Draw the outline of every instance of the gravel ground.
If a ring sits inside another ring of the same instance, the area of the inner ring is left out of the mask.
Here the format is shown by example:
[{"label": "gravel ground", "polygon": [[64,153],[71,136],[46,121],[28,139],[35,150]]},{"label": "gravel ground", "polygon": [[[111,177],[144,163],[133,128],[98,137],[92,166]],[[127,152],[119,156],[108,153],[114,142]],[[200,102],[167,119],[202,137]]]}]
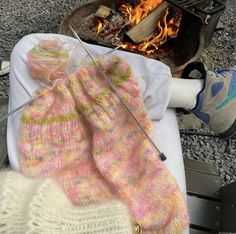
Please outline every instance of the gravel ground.
[{"label": "gravel ground", "polygon": [[[67,1],[61,0],[6,0],[1,2],[0,9],[0,59],[4,60],[8,60],[12,49],[16,42],[24,36],[30,33],[39,32],[57,32],[59,24],[66,13],[79,3],[84,1],[68,0]],[[223,184],[235,181],[236,177],[236,148],[234,138],[230,144],[217,138],[200,136],[191,136],[181,135],[181,139],[184,157],[189,158],[197,159],[213,163],[217,165],[220,173]],[[226,10],[221,18],[221,22],[225,30],[216,32],[209,46],[201,55],[200,60],[204,61],[209,68],[226,67],[236,64],[236,26],[235,22],[236,8],[236,0],[228,0]],[[0,78],[0,97],[7,97],[7,93],[9,85],[8,75]],[[186,129],[199,129],[194,126],[188,121],[183,128]],[[200,130],[201,131],[210,131],[207,127],[200,124]]]}]

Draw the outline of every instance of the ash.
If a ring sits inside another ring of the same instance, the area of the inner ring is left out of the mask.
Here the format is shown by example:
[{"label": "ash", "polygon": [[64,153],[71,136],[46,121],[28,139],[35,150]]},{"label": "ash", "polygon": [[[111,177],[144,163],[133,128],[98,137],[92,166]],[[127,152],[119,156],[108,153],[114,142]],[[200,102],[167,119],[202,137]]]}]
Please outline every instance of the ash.
[{"label": "ash", "polygon": [[[64,16],[73,8],[81,2],[86,1],[72,0],[37,0],[7,0],[1,1],[0,10],[0,60],[9,60],[11,51],[15,44],[25,35],[38,32],[47,33],[57,33],[59,25]],[[229,183],[236,180],[236,141],[234,138],[230,144],[218,138],[203,136],[191,136],[181,135],[181,139],[184,157],[189,158],[196,159],[212,163],[217,165],[223,184]],[[226,67],[236,65],[236,26],[235,22],[236,8],[236,1],[232,0],[227,2],[227,8],[221,18],[221,27],[224,29],[215,33],[213,39],[207,49],[201,53],[200,60],[204,62],[209,69]],[[195,121],[188,117],[187,120],[183,120],[185,116],[179,115],[178,120],[180,125],[180,129],[196,129],[196,131],[210,131],[207,127]],[[0,97],[8,97],[9,80],[8,76],[0,77]]]}]

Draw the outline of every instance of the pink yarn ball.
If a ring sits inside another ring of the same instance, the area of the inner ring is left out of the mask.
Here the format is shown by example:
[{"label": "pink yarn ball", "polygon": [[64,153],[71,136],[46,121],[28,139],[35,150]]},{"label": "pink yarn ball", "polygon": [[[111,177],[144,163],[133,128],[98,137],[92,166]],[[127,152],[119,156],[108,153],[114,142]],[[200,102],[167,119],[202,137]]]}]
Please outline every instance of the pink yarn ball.
[{"label": "pink yarn ball", "polygon": [[29,71],[32,77],[38,79],[44,83],[49,84],[54,80],[63,78],[65,75],[65,71],[68,64],[68,59],[69,55],[68,52],[63,46],[62,42],[56,39],[52,40],[44,40],[38,43],[38,45],[33,48],[33,49],[29,51],[28,56],[29,67]]}]

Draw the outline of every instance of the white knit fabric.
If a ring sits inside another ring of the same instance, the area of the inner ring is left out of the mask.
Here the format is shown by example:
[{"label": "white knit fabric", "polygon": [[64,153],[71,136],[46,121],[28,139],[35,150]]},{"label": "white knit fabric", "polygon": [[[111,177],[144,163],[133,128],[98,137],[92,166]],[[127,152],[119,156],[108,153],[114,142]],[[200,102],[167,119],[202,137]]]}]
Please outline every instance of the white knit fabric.
[{"label": "white knit fabric", "polygon": [[132,234],[132,227],[128,211],[123,203],[114,200],[99,204],[93,204],[80,207],[73,206],[61,189],[52,179],[36,180],[28,178],[18,173],[10,171],[0,172],[0,234],[58,234],[62,233],[71,234]]}]

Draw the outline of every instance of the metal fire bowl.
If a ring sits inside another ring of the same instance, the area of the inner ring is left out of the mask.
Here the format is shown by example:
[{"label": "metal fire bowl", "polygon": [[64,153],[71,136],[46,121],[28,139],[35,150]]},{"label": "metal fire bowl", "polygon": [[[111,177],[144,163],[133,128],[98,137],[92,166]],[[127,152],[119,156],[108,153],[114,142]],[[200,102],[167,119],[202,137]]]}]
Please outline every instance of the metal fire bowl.
[{"label": "metal fire bowl", "polygon": [[[91,37],[90,39],[87,34],[81,30],[80,29],[81,22],[86,18],[97,11],[100,6],[100,5],[104,5],[110,8],[115,9],[116,9],[116,6],[115,1],[105,0],[90,0],[85,3],[82,3],[77,6],[68,13],[62,21],[59,27],[59,33],[65,35],[73,37],[72,33],[69,27],[70,24],[75,30],[78,34],[84,41],[109,47],[111,47],[111,45],[107,43],[101,43],[98,41],[91,41]],[[182,64],[177,66],[172,60],[167,58],[161,61],[170,67],[172,74],[176,74],[180,75],[184,67],[191,62],[196,61],[202,51],[204,47],[204,37],[200,33],[200,37],[198,49],[197,49],[195,54],[186,62]]]}]

